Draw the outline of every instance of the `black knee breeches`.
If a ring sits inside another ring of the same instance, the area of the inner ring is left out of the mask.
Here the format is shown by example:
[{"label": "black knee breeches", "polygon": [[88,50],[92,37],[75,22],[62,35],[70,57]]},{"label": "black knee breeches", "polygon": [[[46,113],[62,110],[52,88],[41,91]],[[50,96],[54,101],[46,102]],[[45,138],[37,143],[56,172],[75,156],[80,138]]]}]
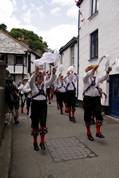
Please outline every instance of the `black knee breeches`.
[{"label": "black knee breeches", "polygon": [[103,120],[103,118],[101,112],[101,106],[100,97],[97,96],[97,97],[84,96],[83,102],[84,114],[84,118],[85,122],[86,122],[90,123],[91,122],[92,114],[95,116],[96,120],[98,120],[102,122]]},{"label": "black knee breeches", "polygon": [[32,100],[31,105],[31,119],[32,123],[31,124],[33,129],[38,129],[39,127],[39,123],[40,125],[40,127],[44,127],[46,126],[47,112],[47,102],[43,100],[43,101]]}]

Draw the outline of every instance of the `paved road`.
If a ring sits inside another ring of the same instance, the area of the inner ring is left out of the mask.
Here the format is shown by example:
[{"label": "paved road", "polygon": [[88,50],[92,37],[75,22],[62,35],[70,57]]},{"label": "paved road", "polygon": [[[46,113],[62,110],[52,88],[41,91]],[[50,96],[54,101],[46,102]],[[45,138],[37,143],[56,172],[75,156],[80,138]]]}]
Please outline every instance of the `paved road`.
[{"label": "paved road", "polygon": [[[46,137],[46,144],[47,148],[46,152],[40,152],[42,151],[34,152],[32,145],[32,138],[30,134],[30,117],[29,119],[25,113],[20,116],[20,125],[13,125],[13,140],[12,157],[10,173],[10,178],[81,178],[119,178],[119,122],[106,117],[105,118],[103,126],[103,133],[106,138],[101,140],[96,138],[94,142],[90,142],[85,135],[85,131],[83,119],[83,113],[82,109],[78,108],[76,113],[77,123],[73,123],[69,121],[66,114],[60,115],[54,102],[49,106],[48,113],[48,129],[49,131]],[[92,128],[94,137],[95,135],[95,125],[93,125]]]}]

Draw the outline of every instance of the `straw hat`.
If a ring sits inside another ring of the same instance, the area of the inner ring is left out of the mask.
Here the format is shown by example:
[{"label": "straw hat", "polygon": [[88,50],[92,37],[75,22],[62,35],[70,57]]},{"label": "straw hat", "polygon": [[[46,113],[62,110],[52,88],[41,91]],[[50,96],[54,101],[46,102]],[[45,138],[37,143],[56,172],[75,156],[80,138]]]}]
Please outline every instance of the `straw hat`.
[{"label": "straw hat", "polygon": [[90,65],[85,68],[85,72],[87,72],[95,68],[97,66],[95,65]]}]

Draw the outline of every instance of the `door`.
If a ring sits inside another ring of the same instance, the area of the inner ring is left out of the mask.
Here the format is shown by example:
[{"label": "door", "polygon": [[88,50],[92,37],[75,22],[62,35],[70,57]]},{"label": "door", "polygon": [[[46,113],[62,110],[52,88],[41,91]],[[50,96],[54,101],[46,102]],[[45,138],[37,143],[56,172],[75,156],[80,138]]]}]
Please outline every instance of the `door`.
[{"label": "door", "polygon": [[110,76],[110,83],[109,94],[110,92],[109,97],[109,109],[110,115],[115,117],[119,118],[119,73],[118,75],[114,75]]}]

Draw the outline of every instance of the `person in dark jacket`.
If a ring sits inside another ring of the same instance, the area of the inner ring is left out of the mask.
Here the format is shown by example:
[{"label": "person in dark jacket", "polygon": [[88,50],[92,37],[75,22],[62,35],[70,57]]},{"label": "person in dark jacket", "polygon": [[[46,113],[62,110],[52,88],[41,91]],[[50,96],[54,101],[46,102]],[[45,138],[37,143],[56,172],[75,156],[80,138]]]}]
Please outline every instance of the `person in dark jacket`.
[{"label": "person in dark jacket", "polygon": [[11,76],[9,75],[5,82],[5,99],[8,105],[8,107],[13,116],[15,123],[16,124],[20,123],[19,122],[19,91],[13,80]]}]

